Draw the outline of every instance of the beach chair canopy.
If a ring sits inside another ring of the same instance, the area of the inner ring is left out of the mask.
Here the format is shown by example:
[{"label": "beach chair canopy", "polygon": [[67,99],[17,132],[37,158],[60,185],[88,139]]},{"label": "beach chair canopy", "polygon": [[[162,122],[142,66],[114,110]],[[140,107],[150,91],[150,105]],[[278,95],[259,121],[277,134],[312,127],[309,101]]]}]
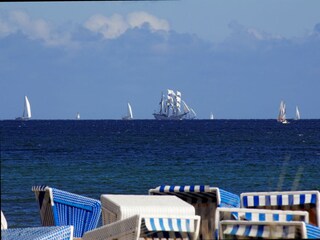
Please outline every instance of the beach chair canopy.
[{"label": "beach chair canopy", "polygon": [[304,210],[309,212],[309,219],[310,223],[320,227],[320,195],[319,191],[288,191],[286,192],[249,192],[240,194],[241,204],[241,208],[263,208],[267,209],[300,210]]},{"label": "beach chair canopy", "polygon": [[1,209],[1,230],[7,229],[8,227],[6,219]]},{"label": "beach chair canopy", "polygon": [[163,185],[149,190],[149,195],[174,195],[191,204],[195,207],[196,213],[197,215],[201,216],[200,231],[200,239],[210,239],[214,238],[215,220],[215,214],[216,208],[220,206],[229,207],[240,207],[240,198],[235,194],[226,191],[216,187],[212,187],[205,185],[178,186],[173,185]]},{"label": "beach chair canopy", "polygon": [[132,195],[110,194],[104,194],[100,196],[102,207],[103,225],[107,224],[130,217],[134,215],[141,214],[155,216],[159,215],[162,216],[175,217],[195,215],[195,210],[193,206],[187,203],[175,196],[161,196],[139,195]]},{"label": "beach chair canopy", "polygon": [[187,202],[192,204],[197,203],[215,203],[219,206],[230,207],[240,207],[240,199],[237,195],[216,187],[212,187],[205,185],[182,186],[168,185],[157,186],[155,189],[150,189],[149,192],[150,195],[174,195],[182,199]]},{"label": "beach chair canopy", "polygon": [[1,239],[4,240],[72,240],[73,238],[73,226],[52,226],[50,227],[41,227],[19,228],[11,228],[5,230],[1,230]]},{"label": "beach chair canopy", "polygon": [[247,238],[258,239],[256,238],[265,239],[303,239],[307,238],[306,231],[306,227],[304,222],[298,222],[294,221],[290,222],[272,222],[240,221],[226,220],[220,222],[219,230],[220,239],[232,239],[235,237],[243,238]]},{"label": "beach chair canopy", "polygon": [[92,229],[96,228],[101,214],[101,205],[100,201],[79,195],[46,186],[33,186],[32,190],[35,194],[35,196],[40,208],[40,212],[41,222],[43,226],[55,226],[74,225],[74,237],[82,237],[83,233]]},{"label": "beach chair canopy", "polygon": [[198,238],[200,221],[200,216],[196,216],[168,217],[163,217],[159,216],[155,217],[140,215],[135,215],[128,218],[126,218],[90,231],[85,233],[82,239],[85,240],[109,240],[115,239],[122,240],[127,239],[152,238],[152,239],[156,238],[160,239],[167,238],[165,239],[171,238],[172,239],[181,238],[196,239]]},{"label": "beach chair canopy", "polygon": [[274,210],[257,209],[239,208],[217,208],[216,212],[216,216],[215,235],[217,239],[219,235],[218,230],[220,221],[228,220],[247,221],[252,221],[273,222],[279,222],[302,221],[308,224],[309,220],[309,216],[308,212],[304,211],[296,211]]}]

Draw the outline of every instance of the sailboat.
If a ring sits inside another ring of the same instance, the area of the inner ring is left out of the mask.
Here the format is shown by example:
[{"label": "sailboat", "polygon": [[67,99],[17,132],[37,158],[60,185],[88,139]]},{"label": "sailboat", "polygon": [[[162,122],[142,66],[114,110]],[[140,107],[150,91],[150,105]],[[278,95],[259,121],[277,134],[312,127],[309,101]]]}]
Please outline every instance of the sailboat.
[{"label": "sailboat", "polygon": [[296,109],[295,120],[300,120],[300,112],[298,106],[296,106]]},{"label": "sailboat", "polygon": [[278,116],[277,121],[282,123],[285,124],[289,123],[286,118],[286,106],[284,101],[281,101],[280,103],[279,112]]},{"label": "sailboat", "polygon": [[132,120],[133,118],[132,108],[130,104],[131,103],[127,103],[127,115],[123,117],[122,116],[122,120]]},{"label": "sailboat", "polygon": [[24,105],[24,109],[22,117],[17,117],[16,120],[27,120],[31,119],[31,106],[27,96],[25,96]]},{"label": "sailboat", "polygon": [[159,105],[160,105],[160,110],[152,115],[158,120],[181,120],[186,117],[187,114],[191,111],[188,105],[182,100],[181,96],[181,92],[177,91],[175,92],[172,90],[168,89],[167,91],[167,95],[166,96],[162,93]]},{"label": "sailboat", "polygon": [[214,118],[214,116],[212,112],[211,111],[209,118],[211,120],[215,119]]},{"label": "sailboat", "polygon": [[79,120],[80,120],[80,114],[81,113],[77,112],[76,119]]}]

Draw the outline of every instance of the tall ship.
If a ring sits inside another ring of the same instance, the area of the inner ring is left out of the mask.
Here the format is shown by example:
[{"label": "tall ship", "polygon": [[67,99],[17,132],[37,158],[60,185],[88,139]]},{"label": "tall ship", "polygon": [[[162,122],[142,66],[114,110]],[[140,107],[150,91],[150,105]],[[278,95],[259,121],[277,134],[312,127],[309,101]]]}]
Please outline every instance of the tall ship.
[{"label": "tall ship", "polygon": [[23,113],[21,117],[17,117],[16,120],[27,120],[31,119],[31,106],[27,96],[25,96],[24,101],[24,109]]},{"label": "tall ship", "polygon": [[172,90],[168,89],[166,95],[164,95],[162,91],[161,98],[159,104],[159,111],[153,114],[154,118],[158,120],[178,120],[187,119],[188,115],[191,111],[188,105],[182,100],[181,96],[181,92],[177,91],[175,92]]}]

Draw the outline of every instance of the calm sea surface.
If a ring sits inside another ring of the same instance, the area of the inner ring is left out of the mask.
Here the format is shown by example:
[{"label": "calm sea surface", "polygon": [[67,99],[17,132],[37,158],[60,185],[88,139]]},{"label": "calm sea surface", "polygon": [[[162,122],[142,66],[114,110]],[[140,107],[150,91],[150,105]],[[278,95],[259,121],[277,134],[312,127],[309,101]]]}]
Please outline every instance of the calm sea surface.
[{"label": "calm sea surface", "polygon": [[148,190],[163,184],[188,185],[202,184],[221,188],[237,194],[248,191],[307,190],[320,190],[320,120],[308,120],[292,121],[287,125],[280,124],[273,120],[196,120],[174,121],[138,120],[129,121],[105,120],[82,120],[78,121],[68,120],[33,120],[29,121],[0,121],[1,153],[1,209],[5,214],[9,227],[17,227],[40,226],[40,216],[34,194],[31,190],[32,185],[46,185],[93,198],[99,199],[101,194],[148,194]]}]

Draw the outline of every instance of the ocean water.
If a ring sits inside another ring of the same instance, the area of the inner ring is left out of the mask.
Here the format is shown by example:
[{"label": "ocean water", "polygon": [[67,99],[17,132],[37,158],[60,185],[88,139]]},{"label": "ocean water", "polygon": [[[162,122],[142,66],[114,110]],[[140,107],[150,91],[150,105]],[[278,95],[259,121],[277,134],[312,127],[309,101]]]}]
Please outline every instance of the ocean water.
[{"label": "ocean water", "polygon": [[236,194],[252,191],[301,190],[320,190],[320,120],[307,120],[293,121],[286,125],[280,124],[273,120],[196,120],[174,121],[139,120],[128,121],[114,120],[32,120],[30,121],[0,121],[1,153],[1,209],[5,214],[9,227],[19,227],[40,226],[40,217],[37,203],[31,189],[32,185],[46,185],[93,198],[99,199],[101,194],[148,194],[148,190],[163,184],[178,185],[208,185],[221,188]]}]

